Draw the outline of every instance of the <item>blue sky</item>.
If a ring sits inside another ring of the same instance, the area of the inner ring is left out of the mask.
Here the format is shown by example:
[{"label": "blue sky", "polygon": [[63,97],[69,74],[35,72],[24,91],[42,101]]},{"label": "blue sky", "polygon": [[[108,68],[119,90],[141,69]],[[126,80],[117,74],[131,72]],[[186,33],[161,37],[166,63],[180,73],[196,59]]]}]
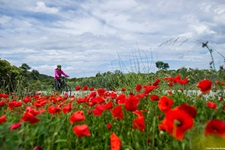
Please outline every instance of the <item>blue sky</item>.
[{"label": "blue sky", "polygon": [[31,68],[37,70],[41,73],[53,76],[54,70],[57,64],[61,64],[64,71],[72,77],[85,77],[94,76],[99,72],[101,73],[109,71],[121,70],[123,72],[135,72],[139,71],[147,73],[156,71],[155,62],[162,61],[169,64],[170,69],[178,69],[182,67],[204,69],[209,69],[209,64],[211,60],[209,51],[205,48],[201,48],[201,43],[209,41],[208,46],[213,49],[213,55],[217,69],[224,64],[225,30],[225,4],[224,0],[219,0],[215,1],[211,0],[138,0],[75,0],[42,0],[44,1],[24,0],[11,1],[5,0],[0,0],[0,58],[9,61],[12,65],[19,66],[23,63],[27,63]]}]

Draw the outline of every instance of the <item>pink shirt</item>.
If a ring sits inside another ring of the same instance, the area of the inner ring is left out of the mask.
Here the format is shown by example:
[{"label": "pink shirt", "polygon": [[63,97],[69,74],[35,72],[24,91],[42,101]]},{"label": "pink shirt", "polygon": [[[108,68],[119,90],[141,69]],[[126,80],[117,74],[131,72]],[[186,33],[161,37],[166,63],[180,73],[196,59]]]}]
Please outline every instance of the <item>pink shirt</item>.
[{"label": "pink shirt", "polygon": [[55,75],[54,79],[55,79],[59,80],[62,74],[67,77],[69,76],[61,70],[55,69]]}]

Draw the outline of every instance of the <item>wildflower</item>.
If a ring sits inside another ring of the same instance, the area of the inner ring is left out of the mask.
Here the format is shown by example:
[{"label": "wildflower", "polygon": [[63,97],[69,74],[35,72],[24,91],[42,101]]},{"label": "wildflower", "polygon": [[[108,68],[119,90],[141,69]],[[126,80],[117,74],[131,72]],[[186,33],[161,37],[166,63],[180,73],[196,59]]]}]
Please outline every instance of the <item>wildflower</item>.
[{"label": "wildflower", "polygon": [[4,115],[0,117],[0,124],[4,122],[6,122],[6,115]]},{"label": "wildflower", "polygon": [[148,94],[153,90],[159,87],[151,85],[149,86],[145,86],[144,89],[145,89],[144,93],[147,95]]},{"label": "wildflower", "polygon": [[80,87],[79,85],[75,87],[75,90],[78,91],[81,89],[81,85]]},{"label": "wildflower", "polygon": [[89,89],[90,91],[94,91],[94,87],[90,87]]},{"label": "wildflower", "polygon": [[139,117],[143,117],[143,114],[141,110],[136,110],[132,112],[134,114],[138,116]]},{"label": "wildflower", "polygon": [[36,146],[32,149],[35,150],[43,150],[42,147],[38,146]]},{"label": "wildflower", "polygon": [[104,93],[107,91],[105,89],[101,88],[100,87],[97,91],[97,92],[100,97],[104,96]]},{"label": "wildflower", "polygon": [[73,127],[73,132],[79,137],[87,136],[91,136],[91,134],[89,130],[88,125],[84,124],[82,125],[78,125]]},{"label": "wildflower", "polygon": [[105,105],[97,105],[93,111],[92,109],[92,113],[96,116],[98,116],[102,115],[102,114],[105,109]]},{"label": "wildflower", "polygon": [[73,124],[79,121],[82,121],[86,119],[86,118],[83,111],[79,110],[81,111],[78,111],[74,112],[70,118],[70,123]]},{"label": "wildflower", "polygon": [[155,94],[153,94],[150,96],[150,100],[153,101],[158,101],[159,100],[159,96]]},{"label": "wildflower", "polygon": [[70,102],[69,104],[68,104],[64,107],[62,109],[63,113],[65,114],[70,112],[72,108],[71,109],[72,105]]},{"label": "wildflower", "polygon": [[124,92],[126,91],[126,88],[122,88],[121,91]]},{"label": "wildflower", "polygon": [[5,105],[5,101],[3,100],[1,101],[0,102],[0,107],[3,107]]},{"label": "wildflower", "polygon": [[119,104],[120,105],[125,103],[126,96],[124,94],[120,94],[120,96],[119,94],[116,100],[117,104]]},{"label": "wildflower", "polygon": [[105,101],[103,97],[96,97],[92,99],[91,98],[91,102],[95,103],[93,104],[99,103],[103,103]]},{"label": "wildflower", "polygon": [[16,123],[14,124],[13,124],[10,126],[10,130],[14,130],[20,127],[21,125],[21,123]]},{"label": "wildflower", "polygon": [[123,120],[124,119],[124,115],[122,111],[122,106],[118,105],[120,106],[116,106],[113,110],[112,108],[112,111],[111,111],[114,119]]},{"label": "wildflower", "polygon": [[190,81],[186,78],[185,78],[181,80],[178,80],[178,83],[181,84],[186,84]]},{"label": "wildflower", "polygon": [[139,84],[135,86],[137,87],[135,88],[137,92],[141,92],[140,91],[142,87],[142,86],[143,85]]},{"label": "wildflower", "polygon": [[9,97],[9,95],[8,94],[0,93],[0,98],[4,98],[5,99]]},{"label": "wildflower", "polygon": [[206,136],[213,135],[219,136],[223,138],[224,140],[225,138],[225,122],[224,122],[221,120],[217,119],[213,119],[213,120],[208,121],[207,125],[205,129],[205,134]]},{"label": "wildflower", "polygon": [[105,104],[105,110],[107,110],[112,109],[113,105],[112,101],[109,101],[109,102]]},{"label": "wildflower", "polygon": [[192,117],[184,111],[180,109],[176,108],[175,108],[170,110],[164,115],[166,115],[164,121],[163,119],[162,124],[163,127],[160,128],[163,128],[171,135],[175,138],[179,140],[182,140],[185,133],[185,132],[193,127],[194,121]]},{"label": "wildflower", "polygon": [[111,92],[110,94],[110,98],[115,99],[117,98],[117,94],[115,92]]},{"label": "wildflower", "polygon": [[216,109],[217,106],[216,103],[212,102],[208,102],[207,101],[206,106],[213,109]]},{"label": "wildflower", "polygon": [[161,79],[159,78],[157,78],[155,82],[154,81],[153,86],[158,86],[159,82],[160,84]]},{"label": "wildflower", "polygon": [[31,97],[27,96],[23,99],[24,104],[25,103],[27,103],[31,101]]},{"label": "wildflower", "polygon": [[132,123],[133,124],[133,128],[139,129],[142,133],[144,131],[145,127],[144,117],[138,117],[134,119]]},{"label": "wildflower", "polygon": [[212,82],[210,80],[206,79],[205,80],[201,80],[197,85],[198,88],[200,88],[200,90],[203,94],[206,93],[207,93],[211,90],[212,86]]},{"label": "wildflower", "polygon": [[188,114],[193,118],[195,118],[197,114],[196,107],[194,106],[189,105],[185,103],[179,106],[177,106],[177,109],[183,110],[184,111]]},{"label": "wildflower", "polygon": [[125,102],[125,109],[129,111],[134,111],[138,109],[138,104],[140,103],[138,98],[135,96],[130,96]]},{"label": "wildflower", "polygon": [[76,101],[78,104],[83,103],[85,103],[89,100],[85,97],[81,97],[76,100]]},{"label": "wildflower", "polygon": [[87,91],[88,90],[88,86],[86,85],[84,85],[82,89],[82,91]]},{"label": "wildflower", "polygon": [[107,129],[109,130],[113,127],[112,126],[109,122],[107,125]]},{"label": "wildflower", "polygon": [[14,107],[18,107],[22,106],[22,103],[23,102],[14,100],[8,103],[10,109],[13,109]]},{"label": "wildflower", "polygon": [[30,123],[31,124],[35,124],[39,122],[40,120],[39,119],[34,116],[36,115],[33,115],[33,114],[29,112],[25,112],[21,119],[21,121],[26,121]]},{"label": "wildflower", "polygon": [[159,99],[158,104],[158,106],[161,111],[165,113],[170,110],[173,104],[173,100],[168,98],[167,96],[163,96]]},{"label": "wildflower", "polygon": [[49,106],[48,108],[48,112],[51,114],[55,114],[60,112],[60,108],[58,107],[53,106]]},{"label": "wildflower", "polygon": [[114,133],[113,132],[110,136],[110,140],[111,150],[120,150],[121,148],[122,143],[119,137]]}]

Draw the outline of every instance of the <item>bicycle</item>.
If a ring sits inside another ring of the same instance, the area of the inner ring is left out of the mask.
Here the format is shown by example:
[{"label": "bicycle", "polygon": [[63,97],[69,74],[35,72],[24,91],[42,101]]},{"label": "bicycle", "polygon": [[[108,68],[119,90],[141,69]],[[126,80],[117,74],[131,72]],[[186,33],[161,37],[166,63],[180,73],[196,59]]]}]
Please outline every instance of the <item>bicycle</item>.
[{"label": "bicycle", "polygon": [[52,90],[55,92],[59,92],[59,94],[65,95],[63,94],[67,93],[69,97],[70,95],[71,97],[71,87],[66,83],[65,78],[67,78],[63,76],[62,78],[61,76],[61,84],[60,82],[56,82],[53,84],[52,85]]}]

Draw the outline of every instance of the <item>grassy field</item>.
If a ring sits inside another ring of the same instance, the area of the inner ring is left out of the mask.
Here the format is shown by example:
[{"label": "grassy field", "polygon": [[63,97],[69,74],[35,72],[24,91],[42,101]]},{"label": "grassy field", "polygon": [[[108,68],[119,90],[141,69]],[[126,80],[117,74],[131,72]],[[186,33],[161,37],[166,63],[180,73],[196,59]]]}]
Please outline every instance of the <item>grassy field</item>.
[{"label": "grassy field", "polygon": [[[84,150],[106,150],[110,149],[137,150],[160,150],[181,149],[185,150],[194,149],[225,149],[225,122],[224,81],[213,82],[207,79],[202,79],[196,86],[198,93],[188,94],[185,89],[190,80],[177,76],[173,78],[159,78],[147,84],[137,84],[133,86],[133,90],[128,91],[126,87],[122,87],[117,91],[108,91],[103,88],[96,88],[76,89],[84,94],[81,95],[58,95],[57,93],[47,94],[39,92],[34,95],[27,95],[22,98],[12,93],[10,94],[0,93],[0,149],[9,150],[29,150],[33,149],[38,150]],[[161,81],[168,82],[167,90],[161,87]],[[176,85],[181,85],[182,88],[176,88]],[[209,94],[213,90],[215,94]]]}]

